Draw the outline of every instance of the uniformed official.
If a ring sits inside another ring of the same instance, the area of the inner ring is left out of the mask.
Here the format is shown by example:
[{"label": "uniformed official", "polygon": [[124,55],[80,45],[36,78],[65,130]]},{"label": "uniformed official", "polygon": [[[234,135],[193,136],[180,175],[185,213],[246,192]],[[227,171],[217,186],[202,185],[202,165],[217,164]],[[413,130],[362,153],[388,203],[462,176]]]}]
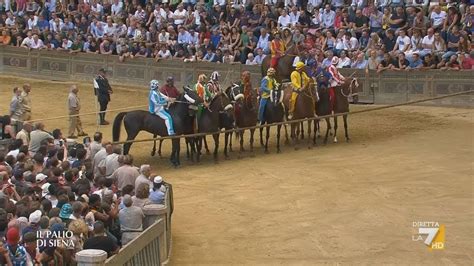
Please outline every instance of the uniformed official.
[{"label": "uniformed official", "polygon": [[78,96],[78,92],[79,90],[76,85],[72,85],[70,88],[70,92],[68,98],[68,108],[70,117],[69,118],[69,125],[68,138],[77,138],[74,134],[77,128],[78,136],[86,136],[87,134],[83,131],[82,126],[82,125],[79,115],[78,117],[81,106],[80,105],[80,101]]},{"label": "uniformed official", "polygon": [[107,106],[110,100],[110,94],[113,93],[112,89],[106,77],[106,70],[102,68],[99,71],[98,75],[94,80],[95,95],[97,96],[98,102],[100,106],[100,112],[99,116],[101,125],[107,125],[110,123],[109,122],[105,120],[105,111],[107,110]]}]

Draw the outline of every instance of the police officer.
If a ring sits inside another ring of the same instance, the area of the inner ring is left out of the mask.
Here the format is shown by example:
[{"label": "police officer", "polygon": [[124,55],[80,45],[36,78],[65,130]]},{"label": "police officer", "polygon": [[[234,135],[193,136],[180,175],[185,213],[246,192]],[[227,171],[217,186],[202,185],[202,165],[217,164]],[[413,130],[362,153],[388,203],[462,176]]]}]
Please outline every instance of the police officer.
[{"label": "police officer", "polygon": [[100,112],[99,117],[101,126],[102,125],[107,125],[110,123],[109,122],[105,120],[105,112],[107,108],[107,106],[110,100],[110,94],[113,93],[112,89],[106,77],[106,71],[103,67],[99,71],[98,75],[94,80],[95,96],[96,94],[100,107]]}]

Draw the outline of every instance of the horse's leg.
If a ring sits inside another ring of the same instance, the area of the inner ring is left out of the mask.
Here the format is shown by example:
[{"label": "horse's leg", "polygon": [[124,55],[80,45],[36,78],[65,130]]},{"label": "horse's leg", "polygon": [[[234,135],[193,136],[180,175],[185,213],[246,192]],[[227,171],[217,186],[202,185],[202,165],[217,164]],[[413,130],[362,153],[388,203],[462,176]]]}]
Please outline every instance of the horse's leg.
[{"label": "horse's leg", "polygon": [[317,129],[317,138],[320,138],[321,137],[320,130],[320,120],[318,120],[316,121]]},{"label": "horse's leg", "polygon": [[334,137],[333,142],[336,143],[337,143],[337,130],[338,126],[337,121],[338,120],[336,115],[335,117],[334,115]]},{"label": "horse's leg", "polygon": [[180,166],[180,147],[181,149],[180,142],[180,138],[177,138],[172,140],[175,141],[177,146],[175,154],[175,159],[176,167]]},{"label": "horse's leg", "polygon": [[229,158],[228,153],[228,149],[227,151],[229,141],[229,137],[231,133],[225,133],[225,137],[224,150],[225,159],[228,159]]},{"label": "horse's leg", "polygon": [[308,125],[308,136],[307,141],[308,139],[307,143],[308,141],[308,149],[311,149],[312,148],[311,143],[311,132],[312,120],[309,120],[307,121]]},{"label": "horse's leg", "polygon": [[348,116],[347,115],[343,115],[343,119],[345,132],[346,141],[349,142],[350,140],[348,133],[348,124],[347,120]]},{"label": "horse's leg", "polygon": [[[127,131],[127,139],[125,140],[129,141],[134,140],[137,135],[138,135],[139,131],[139,130],[135,131]],[[123,154],[125,155],[129,154],[130,149],[133,142],[126,142],[123,146]]]},{"label": "horse's leg", "polygon": [[315,146],[317,145],[316,141],[318,128],[319,128],[319,122],[316,118],[315,120],[312,121],[314,121],[313,136],[313,145]]},{"label": "horse's leg", "polygon": [[244,146],[244,135],[245,131],[244,130],[240,130],[238,133],[240,136],[240,153],[245,151]]},{"label": "horse's leg", "polygon": [[195,138],[196,154],[196,160],[199,164],[200,160],[202,145],[202,137],[197,137]]},{"label": "horse's leg", "polygon": [[162,149],[162,144],[164,140],[160,140],[159,145],[158,153],[159,157],[162,157],[162,151],[161,153]]},{"label": "horse's leg", "polygon": [[188,138],[185,138],[186,152],[186,156],[187,160],[188,160],[192,159],[190,157],[190,142]]},{"label": "horse's leg", "polygon": [[218,160],[218,156],[219,140],[219,134],[213,134],[213,138],[215,143],[214,154],[213,153],[215,162],[219,161]]},{"label": "horse's leg", "polygon": [[300,136],[300,124],[299,122],[296,128],[295,133],[295,134],[297,138]]},{"label": "horse's leg", "polygon": [[172,139],[172,152],[170,157],[170,161],[173,165],[174,167],[178,167],[180,163],[179,160],[179,152],[180,146],[179,148],[180,143],[179,142],[179,138],[175,138],[177,139]]},{"label": "horse's leg", "polygon": [[259,128],[260,134],[260,143],[262,147],[265,146],[263,140],[263,135],[262,137],[263,133],[263,127],[261,127]]},{"label": "horse's leg", "polygon": [[[300,124],[301,130],[301,139],[304,139],[305,138],[304,131],[304,122],[301,122],[301,126]],[[309,135],[309,132],[308,133]]]},{"label": "horse's leg", "polygon": [[230,132],[229,135],[229,151],[232,152],[233,152],[232,143],[233,132]]},{"label": "horse's leg", "polygon": [[[284,124],[285,134],[285,145],[289,145],[290,143],[288,135],[287,124]],[[291,127],[290,125],[290,129],[291,131]]]},{"label": "horse's leg", "polygon": [[253,152],[254,137],[255,129],[250,129],[250,151]]},{"label": "horse's leg", "polygon": [[280,153],[281,152],[280,145],[280,139],[281,127],[282,127],[281,125],[277,125],[277,153]]},{"label": "horse's leg", "polygon": [[207,154],[209,155],[210,153],[207,142],[206,136],[203,137],[205,147],[206,153]]},{"label": "horse's leg", "polygon": [[325,118],[326,122],[326,126],[327,126],[326,132],[324,140],[324,144],[327,144],[327,142],[330,130],[331,129],[330,118]]},{"label": "horse's leg", "polygon": [[268,148],[268,142],[270,134],[270,126],[267,126],[266,129],[266,134],[265,149],[265,153],[267,154],[269,153]]},{"label": "horse's leg", "polygon": [[154,143],[151,153],[151,156],[155,156],[156,152],[156,139],[155,139],[157,136],[155,133],[153,136],[154,140],[155,138]]}]

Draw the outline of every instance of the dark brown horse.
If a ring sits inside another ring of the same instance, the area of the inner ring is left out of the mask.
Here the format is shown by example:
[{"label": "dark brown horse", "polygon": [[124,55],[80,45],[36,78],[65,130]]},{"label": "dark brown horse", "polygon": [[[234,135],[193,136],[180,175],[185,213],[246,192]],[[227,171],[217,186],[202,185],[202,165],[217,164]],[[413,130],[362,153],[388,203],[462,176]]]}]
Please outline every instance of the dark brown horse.
[{"label": "dark brown horse", "polygon": [[[331,115],[332,113],[330,102],[329,90],[326,85],[322,87],[318,87],[318,93],[319,99],[316,103],[316,114],[319,116],[324,116]],[[324,144],[326,144],[328,139],[329,133],[329,132],[331,128],[330,118],[328,117],[329,118],[325,118],[326,124],[326,131],[324,139]],[[316,119],[316,123],[314,129],[314,134],[313,138],[316,138],[317,132],[317,131],[320,127],[319,119]]]},{"label": "dark brown horse", "polygon": [[[271,90],[271,96],[266,105],[263,116],[263,122],[266,124],[270,124],[279,122],[283,122],[285,118],[285,108],[283,103],[283,99],[284,91],[280,88]],[[263,127],[260,128],[260,141],[261,145],[265,147],[265,153],[269,153],[268,148],[268,142],[270,135],[270,126],[266,126],[266,140],[264,144],[263,139]],[[277,125],[277,153],[281,153],[280,144],[280,137],[281,129],[282,125]],[[288,141],[288,135],[286,131],[286,126],[285,129],[285,133],[286,141]]]},{"label": "dark brown horse", "polygon": [[[291,46],[279,60],[276,68],[276,72],[275,79],[281,84],[285,80],[289,80],[291,73],[294,69],[293,64],[294,59],[299,53],[301,47],[297,45]],[[263,60],[261,66],[261,72],[263,78],[267,73],[268,68],[270,68],[271,55],[267,55]]]},{"label": "dark brown horse", "polygon": [[[293,116],[294,120],[309,118],[315,118],[315,103],[316,99],[315,84],[313,80],[304,88],[298,94],[295,104],[295,108]],[[284,99],[284,103],[287,110],[289,110],[290,102],[291,95],[293,91],[293,86],[288,82],[285,89]],[[298,145],[298,138],[297,129],[301,123],[291,123],[291,136],[294,145]],[[312,147],[311,146],[311,128],[312,120],[308,120],[308,148]],[[315,138],[313,138],[313,144],[315,144]],[[297,146],[294,147],[297,148]]]},{"label": "dark brown horse", "polygon": [[[340,86],[335,88],[336,100],[334,110],[334,114],[337,114],[349,112],[349,98],[352,98],[353,102],[356,103],[358,102],[358,94],[360,85],[357,78],[348,77],[344,83]],[[347,115],[343,115],[343,119],[345,132],[346,141],[349,142],[350,140],[348,130]],[[337,130],[338,126],[337,121],[337,115],[334,118],[334,142],[337,143]]]},{"label": "dark brown horse", "polygon": [[[215,146],[213,155],[216,162],[218,158],[219,138],[219,131],[223,126],[224,128],[223,121],[233,121],[233,113],[232,111],[233,107],[230,101],[226,95],[222,93],[217,93],[213,98],[210,103],[208,108],[204,108],[201,113],[198,117],[198,133],[214,133],[213,136]],[[197,137],[196,144],[196,148],[197,160],[199,163],[203,141],[203,137]]]},{"label": "dark brown horse", "polygon": [[[252,88],[250,81],[250,72],[244,71],[242,74],[242,82],[235,83],[231,86],[227,88],[225,92],[229,99],[234,102],[234,110],[235,124],[237,128],[242,128],[255,126],[257,123],[257,115],[258,111],[257,98],[257,94],[256,90]],[[243,143],[244,131],[246,130],[241,130],[236,133],[236,138],[240,138],[240,152],[244,151]],[[250,129],[250,151],[253,152],[254,135],[255,129]]]}]

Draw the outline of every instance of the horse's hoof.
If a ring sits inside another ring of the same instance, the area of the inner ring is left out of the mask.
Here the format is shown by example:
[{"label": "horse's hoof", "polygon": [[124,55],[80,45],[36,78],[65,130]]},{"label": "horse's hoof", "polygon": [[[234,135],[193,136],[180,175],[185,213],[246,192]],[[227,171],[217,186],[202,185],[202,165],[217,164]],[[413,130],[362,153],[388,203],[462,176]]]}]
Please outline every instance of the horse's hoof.
[{"label": "horse's hoof", "polygon": [[321,135],[319,134],[318,133],[317,138],[321,138]]},{"label": "horse's hoof", "polygon": [[312,148],[311,144],[309,147],[308,145],[308,150],[311,150]]},{"label": "horse's hoof", "polygon": [[155,156],[155,152],[152,151],[150,155],[153,157]]},{"label": "horse's hoof", "polygon": [[281,153],[281,149],[277,149],[277,153],[280,154]]},{"label": "horse's hoof", "polygon": [[269,154],[269,151],[267,150],[264,151],[265,154]]},{"label": "horse's hoof", "polygon": [[336,143],[338,142],[337,137],[334,137],[334,138],[333,142]]},{"label": "horse's hoof", "polygon": [[295,151],[299,150],[299,147],[296,147],[295,145],[294,149]]},{"label": "horse's hoof", "polygon": [[346,138],[346,142],[348,143],[352,141],[351,140],[350,138]]}]

